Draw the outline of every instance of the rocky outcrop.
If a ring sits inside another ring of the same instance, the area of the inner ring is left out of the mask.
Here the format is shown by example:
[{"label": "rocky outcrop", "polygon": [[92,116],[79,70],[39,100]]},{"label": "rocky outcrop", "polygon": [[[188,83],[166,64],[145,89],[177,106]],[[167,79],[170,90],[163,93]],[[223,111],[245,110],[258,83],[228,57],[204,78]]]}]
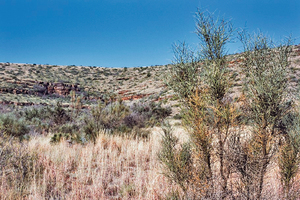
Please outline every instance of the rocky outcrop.
[{"label": "rocky outcrop", "polygon": [[63,96],[69,95],[71,91],[75,91],[79,92],[80,91],[80,87],[79,89],[78,85],[74,84],[55,83],[47,83],[47,85],[44,85],[47,92],[47,94],[52,94],[54,93]]},{"label": "rocky outcrop", "polygon": [[1,81],[5,81],[11,85],[9,86],[0,88],[0,93],[24,94],[41,95],[45,95],[56,94],[61,96],[65,96],[69,95],[71,91],[80,92],[80,88],[78,84],[55,83],[47,82],[41,82],[29,80],[19,81],[9,80],[5,80],[5,79]]}]

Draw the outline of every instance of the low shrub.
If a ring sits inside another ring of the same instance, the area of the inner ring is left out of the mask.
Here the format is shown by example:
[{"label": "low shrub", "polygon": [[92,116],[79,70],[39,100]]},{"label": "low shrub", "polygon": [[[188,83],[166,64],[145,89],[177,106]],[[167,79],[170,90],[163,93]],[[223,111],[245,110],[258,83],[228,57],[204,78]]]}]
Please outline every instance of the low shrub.
[{"label": "low shrub", "polygon": [[79,128],[78,125],[77,125],[73,123],[67,123],[65,124],[64,124],[58,127],[58,131],[64,133],[70,134],[74,134],[78,132],[79,132]]},{"label": "low shrub", "polygon": [[137,127],[141,128],[145,127],[146,120],[145,116],[142,115],[136,112],[132,112],[132,113],[124,118],[124,122],[126,126],[130,128]]},{"label": "low shrub", "polygon": [[62,141],[63,140],[65,140],[69,142],[69,144],[77,143],[81,144],[85,144],[86,140],[84,137],[79,134],[79,132],[73,133],[67,133],[57,132],[59,133],[55,133],[52,137],[51,136],[50,143],[55,144],[56,144]]},{"label": "low shrub", "polygon": [[8,135],[20,138],[28,133],[29,133],[29,128],[25,123],[25,122],[24,118],[21,118],[17,119],[14,115],[10,114],[4,114],[0,116],[0,125],[1,131],[5,132]]},{"label": "low shrub", "polygon": [[60,102],[57,102],[57,104],[54,109],[53,112],[53,119],[56,124],[62,124],[66,123],[66,122],[71,120],[71,118],[67,112],[62,106]]},{"label": "low shrub", "polygon": [[[96,140],[99,134],[100,128],[100,126],[98,129],[98,125],[97,122],[94,117],[92,118],[85,118],[85,125],[83,127],[83,131],[85,134],[88,140],[90,140],[94,142],[95,144],[96,142]],[[101,124],[100,125],[101,127]]]},{"label": "low shrub", "polygon": [[140,119],[144,119],[146,123],[146,126],[153,126],[157,124],[160,124],[162,121],[164,119],[172,113],[171,107],[162,107],[162,103],[161,102],[157,103],[153,101],[146,100],[142,100],[138,102],[133,104],[131,107],[132,112],[139,116]]},{"label": "low shrub", "polygon": [[144,100],[136,103],[129,107],[121,100],[117,100],[119,101],[109,103],[107,105],[100,103],[91,110],[91,115],[88,115],[84,120],[83,131],[87,137],[91,140],[95,142],[98,135],[99,131],[105,130],[112,134],[124,135],[136,138],[148,138],[149,131],[143,129],[143,128],[156,125],[156,124],[160,123],[163,119],[171,114],[171,108],[167,107],[167,108],[162,107],[160,103],[156,103],[149,100],[148,101]]},{"label": "low shrub", "polygon": [[164,175],[177,184],[178,184],[185,194],[186,195],[190,186],[190,182],[192,178],[192,168],[193,164],[191,147],[189,143],[180,144],[180,148],[178,148],[178,138],[172,134],[172,130],[170,124],[165,123],[163,127],[163,132],[162,139],[161,143],[162,147],[161,151],[158,154],[158,158],[161,163],[165,166]]},{"label": "low shrub", "polygon": [[95,142],[97,137],[98,137],[99,132],[104,129],[111,133],[122,132],[128,132],[127,128],[124,123],[124,119],[129,113],[129,107],[125,105],[122,101],[117,101],[119,102],[114,102],[107,105],[100,103],[91,110],[91,115],[86,116],[84,120],[83,132],[84,132],[88,139],[93,140],[91,141]]},{"label": "low shrub", "polygon": [[25,108],[25,109],[20,111],[18,114],[26,119],[26,120],[31,121],[35,118],[37,118],[41,120],[45,120],[51,118],[53,114],[53,110],[49,107],[48,106],[46,107],[35,107]]},{"label": "low shrub", "polygon": [[[13,115],[19,116],[24,119],[24,123],[26,120],[26,123],[30,125],[30,129],[37,132],[42,133],[47,133],[51,130],[55,132],[59,131],[66,132],[71,132],[67,130],[61,130],[64,129],[69,129],[72,127],[66,127],[71,125],[71,120],[72,120],[71,116],[67,110],[62,107],[61,103],[58,102],[57,105],[52,108],[48,106],[35,106],[27,108],[25,108],[18,112]],[[76,128],[77,131],[80,128]]]}]

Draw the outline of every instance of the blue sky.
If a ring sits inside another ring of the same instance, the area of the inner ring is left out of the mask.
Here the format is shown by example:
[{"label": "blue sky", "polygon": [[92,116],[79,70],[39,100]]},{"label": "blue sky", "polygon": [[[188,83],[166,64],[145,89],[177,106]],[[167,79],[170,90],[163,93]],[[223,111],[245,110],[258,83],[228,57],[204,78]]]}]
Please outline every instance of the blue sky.
[{"label": "blue sky", "polygon": [[[199,41],[195,33],[195,23],[194,14],[198,8],[212,12],[216,11],[227,18],[232,20],[233,24],[237,28],[246,26],[249,32],[260,30],[276,40],[281,39],[290,34],[296,39],[295,44],[300,43],[300,0],[189,0],[0,0],[0,62],[48,64],[57,65],[74,65],[113,67],[130,67],[160,65],[171,63],[173,57],[172,44],[179,41],[185,41],[195,47]],[[229,53],[239,52],[241,48],[239,43],[228,44]]]}]

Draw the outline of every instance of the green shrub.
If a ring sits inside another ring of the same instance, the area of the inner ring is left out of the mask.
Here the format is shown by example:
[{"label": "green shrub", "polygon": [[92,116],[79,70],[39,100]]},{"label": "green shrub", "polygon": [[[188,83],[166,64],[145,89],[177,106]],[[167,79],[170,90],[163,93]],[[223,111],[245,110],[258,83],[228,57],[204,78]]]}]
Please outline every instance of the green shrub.
[{"label": "green shrub", "polygon": [[192,179],[193,174],[192,173],[192,154],[190,144],[186,143],[182,144],[180,148],[177,148],[178,143],[178,139],[172,133],[171,128],[169,124],[165,124],[163,128],[163,133],[161,142],[162,148],[158,154],[159,160],[165,167],[164,175],[174,182],[179,185],[185,194],[186,196],[190,186],[189,184]]},{"label": "green shrub", "polygon": [[17,118],[14,115],[10,114],[4,114],[0,116],[0,123],[1,131],[5,132],[5,134],[16,137],[19,137],[21,140],[22,136],[23,136],[29,133],[29,128],[25,123],[25,122],[24,118],[15,119]]},{"label": "green shrub", "polygon": [[98,136],[101,129],[101,124],[93,118],[92,119],[90,118],[85,118],[85,125],[83,127],[83,131],[85,134],[88,140],[91,140],[95,145],[96,141],[96,140]]},{"label": "green shrub", "polygon": [[281,183],[283,187],[283,194],[285,199],[295,199],[297,195],[297,191],[293,190],[293,186],[295,185],[295,178],[299,172],[300,156],[300,118],[299,113],[292,112],[284,117],[279,127],[284,134],[284,138],[282,138],[284,142],[280,149],[280,153],[278,159],[279,166],[280,172],[280,177]]},{"label": "green shrub", "polygon": [[79,132],[79,127],[75,124],[71,123],[68,123],[64,124],[58,127],[58,131],[63,133],[72,134]]},{"label": "green shrub", "polygon": [[125,105],[122,101],[116,101],[118,102],[113,102],[107,105],[100,103],[96,106],[92,108],[91,112],[91,116],[87,116],[84,120],[85,124],[83,128],[84,133],[86,134],[88,138],[95,142],[98,135],[101,130],[107,130],[108,132],[115,133],[119,131],[123,132],[128,130],[127,127],[124,127],[124,118],[128,115],[129,111],[129,107]]},{"label": "green shrub", "polygon": [[71,118],[68,114],[66,110],[62,107],[61,103],[58,101],[56,106],[55,107],[53,111],[53,119],[56,124],[62,124],[66,123],[66,122],[71,120]]},{"label": "green shrub", "polygon": [[199,58],[196,57],[194,52],[188,47],[188,45],[184,43],[178,44],[173,45],[173,49],[175,57],[174,64],[170,66],[169,72],[167,76],[166,85],[174,91],[177,97],[182,101],[188,100],[189,96],[194,93],[199,83],[199,69],[198,64]]},{"label": "green shrub", "polygon": [[[196,33],[200,40],[199,54],[197,54],[189,47],[184,43],[173,46],[174,56],[175,60],[174,65],[170,67],[169,73],[167,77],[167,84],[175,93],[179,98],[182,103],[182,113],[183,121],[189,131],[194,149],[193,154],[196,157],[195,164],[199,166],[199,170],[193,169],[196,177],[201,177],[195,183],[190,176],[188,183],[191,185],[185,187],[194,187],[202,190],[207,198],[212,198],[221,199],[227,198],[230,193],[228,186],[228,179],[230,171],[225,153],[226,151],[230,127],[235,126],[236,110],[228,94],[228,91],[231,85],[229,78],[228,63],[226,59],[226,53],[225,46],[231,39],[233,34],[233,30],[231,22],[218,17],[215,19],[212,13],[196,11]],[[218,164],[217,172],[212,169]],[[177,150],[169,148],[169,152]],[[217,194],[215,188],[220,188]],[[218,182],[213,180],[217,176]],[[212,159],[215,155],[217,161]],[[202,183],[206,183],[207,189]],[[216,141],[214,144],[212,138]]]},{"label": "green shrub", "polygon": [[84,118],[84,122],[83,131],[89,139],[95,142],[98,135],[101,130],[105,130],[112,134],[126,135],[130,137],[137,138],[148,138],[149,133],[150,132],[142,128],[155,125],[161,122],[165,117],[169,116],[171,112],[171,108],[162,108],[161,103],[157,103],[144,100],[135,104],[130,107],[124,104],[123,100],[118,100],[118,101],[110,103],[106,105],[101,103],[91,109],[91,114]]},{"label": "green shrub", "polygon": [[259,171],[254,178],[257,180],[257,194],[254,198],[260,199],[261,197],[264,183],[264,177],[272,158],[278,150],[277,145],[276,138],[281,132],[278,125],[282,120],[291,110],[292,106],[292,102],[289,96],[288,77],[288,73],[290,69],[289,57],[291,50],[290,41],[284,44],[278,46],[270,39],[262,34],[252,35],[245,32],[240,32],[240,38],[244,45],[244,53],[242,54],[243,62],[242,64],[245,75],[246,73],[244,88],[246,97],[244,102],[247,108],[247,114],[253,125],[252,136],[249,142],[251,147],[249,150],[251,152],[253,160],[259,163],[258,166]]},{"label": "green shrub", "polygon": [[19,114],[19,115],[23,117],[27,120],[30,121],[34,119],[34,118],[38,118],[39,119],[44,120],[51,117],[53,113],[53,110],[49,107],[32,107],[28,108],[24,108],[26,109],[20,111]]},{"label": "green shrub", "polygon": [[[138,121],[137,124],[140,127],[149,126],[153,126],[159,124],[167,117],[172,113],[172,111],[171,107],[162,107],[162,103],[161,102],[157,103],[149,99],[147,100],[142,100],[133,104],[131,107],[132,112],[131,116]],[[137,120],[139,119],[140,121]]]}]

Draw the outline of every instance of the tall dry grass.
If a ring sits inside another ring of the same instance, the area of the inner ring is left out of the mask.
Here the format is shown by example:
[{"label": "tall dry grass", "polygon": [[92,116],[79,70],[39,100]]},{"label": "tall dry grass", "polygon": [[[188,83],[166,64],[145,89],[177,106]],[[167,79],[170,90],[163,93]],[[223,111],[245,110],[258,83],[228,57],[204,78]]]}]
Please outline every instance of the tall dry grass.
[{"label": "tall dry grass", "polygon": [[[54,145],[50,143],[50,138],[42,136],[34,138],[22,144],[19,141],[7,140],[3,146],[3,138],[0,136],[0,142],[2,145],[0,151],[0,193],[0,199],[32,199],[36,200],[43,199],[134,199],[166,199],[177,192],[181,193],[181,189],[171,182],[162,174],[163,170],[161,165],[158,160],[157,154],[161,148],[161,136],[162,132],[161,128],[153,127],[149,140],[137,140],[101,133],[97,139],[95,144],[89,143],[84,146],[79,144],[69,144],[66,140]],[[265,182],[262,196],[266,199],[283,199],[283,189],[280,183],[280,173],[275,161],[272,161],[265,178]],[[184,143],[188,138],[185,130],[177,126],[173,129],[175,135]],[[237,177],[233,174],[229,181],[233,191],[239,193],[239,186],[242,186]],[[291,196],[295,199],[299,199],[299,183],[300,178],[299,175],[294,180],[296,184],[293,186]],[[7,166],[3,166],[5,162]]]},{"label": "tall dry grass", "polygon": [[27,145],[26,151],[35,156],[34,163],[30,165],[29,179],[25,182],[23,182],[24,192],[18,192],[15,187],[7,184],[9,178],[18,178],[13,174],[0,177],[1,182],[0,191],[1,199],[105,199],[161,199],[174,188],[161,173],[161,167],[157,159],[157,153],[160,148],[160,137],[159,128],[153,128],[154,131],[149,140],[135,140],[128,138],[108,135],[103,133],[98,137],[95,145],[91,143],[84,146],[77,144],[70,145],[65,140],[53,146],[48,137],[37,137],[30,140]]}]

